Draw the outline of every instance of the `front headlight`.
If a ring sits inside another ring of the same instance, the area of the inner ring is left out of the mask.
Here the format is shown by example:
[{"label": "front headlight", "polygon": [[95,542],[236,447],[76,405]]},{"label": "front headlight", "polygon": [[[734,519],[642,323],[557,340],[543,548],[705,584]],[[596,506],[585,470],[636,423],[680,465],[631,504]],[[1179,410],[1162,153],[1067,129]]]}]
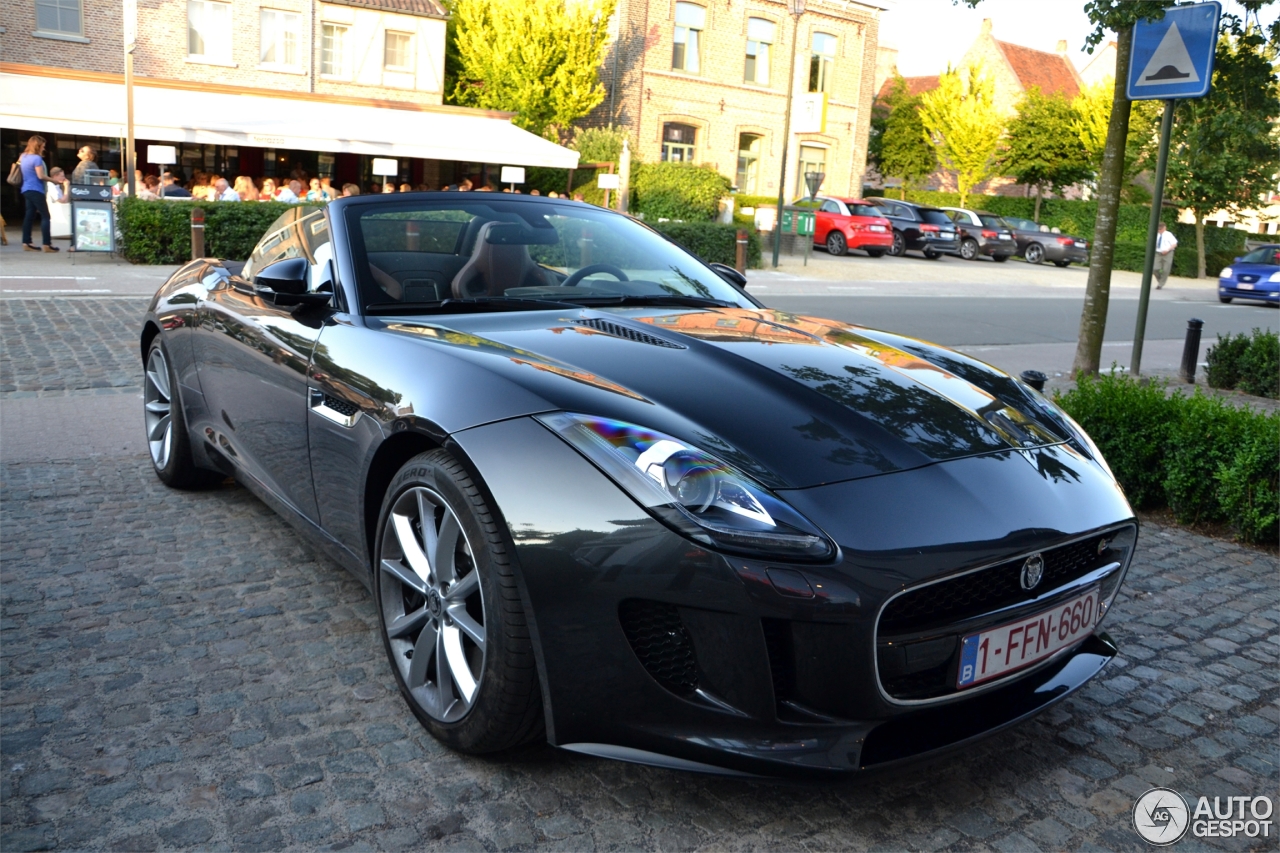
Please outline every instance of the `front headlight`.
[{"label": "front headlight", "polygon": [[1268,280],[1269,283],[1280,283],[1280,272],[1276,272],[1271,275]]},{"label": "front headlight", "polygon": [[1233,267],[1227,267],[1223,268],[1219,275],[1220,279],[1228,279],[1232,277],[1233,273]]},{"label": "front headlight", "polygon": [[563,438],[594,463],[657,519],[695,541],[726,552],[814,562],[831,558],[835,552],[834,544],[813,524],[771,492],[720,459],[667,435],[625,422],[571,413],[536,415],[537,420]]}]

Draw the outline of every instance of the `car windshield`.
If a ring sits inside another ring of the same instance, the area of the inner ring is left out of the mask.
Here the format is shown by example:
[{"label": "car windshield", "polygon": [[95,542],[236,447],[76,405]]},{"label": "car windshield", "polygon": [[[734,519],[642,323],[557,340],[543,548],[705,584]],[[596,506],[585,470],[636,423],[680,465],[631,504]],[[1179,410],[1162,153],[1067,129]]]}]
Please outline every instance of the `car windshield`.
[{"label": "car windshield", "polygon": [[1240,257],[1239,261],[1245,263],[1251,263],[1275,266],[1280,266],[1280,246],[1271,245],[1261,247]]},{"label": "car windshield", "polygon": [[755,303],[697,259],[642,223],[583,203],[523,199],[475,193],[450,195],[448,200],[430,197],[372,205],[352,205],[347,209],[348,229],[363,303],[376,313],[400,310],[502,310],[537,305],[532,301],[590,303],[661,301],[676,304],[721,304],[754,309]]},{"label": "car windshield", "polygon": [[1027,231],[1040,231],[1040,226],[1032,220],[1015,217],[1004,217],[1005,221],[1014,228]]},{"label": "car windshield", "polygon": [[927,223],[938,225],[953,225],[953,222],[946,213],[940,210],[932,209],[920,209],[920,214],[923,221]]}]

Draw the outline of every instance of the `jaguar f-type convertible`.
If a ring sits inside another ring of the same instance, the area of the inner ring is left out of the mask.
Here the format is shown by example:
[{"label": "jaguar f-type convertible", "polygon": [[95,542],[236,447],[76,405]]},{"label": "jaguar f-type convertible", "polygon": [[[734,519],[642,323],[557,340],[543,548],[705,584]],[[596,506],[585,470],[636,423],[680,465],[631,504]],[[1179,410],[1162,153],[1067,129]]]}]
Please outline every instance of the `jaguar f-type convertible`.
[{"label": "jaguar f-type convertible", "polygon": [[274,223],[246,263],[193,260],[159,289],[140,328],[146,433],[156,474],[173,488],[236,478],[372,591],[392,675],[412,712],[435,737],[465,754],[501,751],[537,738],[580,753],[704,771],[756,774],[836,774],[892,764],[956,747],[1033,715],[1087,683],[1118,653],[1101,626],[1127,571],[1138,533],[1133,512],[1092,440],[1058,407],[1018,379],[951,350],[899,335],[763,307],[732,268],[704,263],[641,222],[582,203],[505,194],[428,193],[339,199],[322,210],[297,208]]}]

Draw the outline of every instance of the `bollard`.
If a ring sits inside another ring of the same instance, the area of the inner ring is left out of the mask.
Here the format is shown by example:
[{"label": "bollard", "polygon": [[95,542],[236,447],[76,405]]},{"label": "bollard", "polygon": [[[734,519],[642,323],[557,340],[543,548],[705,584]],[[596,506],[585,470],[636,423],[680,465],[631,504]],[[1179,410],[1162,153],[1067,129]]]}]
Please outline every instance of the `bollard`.
[{"label": "bollard", "polygon": [[1188,323],[1181,364],[1179,371],[1180,379],[1189,384],[1194,384],[1203,323],[1201,319],[1191,318]]},{"label": "bollard", "polygon": [[747,261],[748,235],[745,229],[738,229],[736,236],[736,244],[735,269],[740,273],[745,274]]},{"label": "bollard", "polygon": [[1020,378],[1028,385],[1039,392],[1043,392],[1048,377],[1042,372],[1034,370],[1027,370],[1020,373]]},{"label": "bollard", "polygon": [[205,224],[204,209],[196,207],[191,210],[191,239],[192,259],[196,260],[205,257],[205,247],[204,232]]}]

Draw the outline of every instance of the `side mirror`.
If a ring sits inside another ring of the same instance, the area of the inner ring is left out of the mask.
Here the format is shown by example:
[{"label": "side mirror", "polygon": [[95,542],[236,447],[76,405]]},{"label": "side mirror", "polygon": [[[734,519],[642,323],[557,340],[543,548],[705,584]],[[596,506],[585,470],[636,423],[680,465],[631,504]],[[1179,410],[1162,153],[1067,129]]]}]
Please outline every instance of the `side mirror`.
[{"label": "side mirror", "polygon": [[1233,263],[1237,263],[1241,261],[1241,259],[1240,257],[1236,257],[1233,259]]},{"label": "side mirror", "polygon": [[308,282],[310,271],[310,265],[306,258],[296,257],[276,261],[262,268],[253,278],[254,289],[257,296],[265,301],[278,306],[303,305],[319,305],[328,304],[333,296],[331,292],[308,292]]},{"label": "side mirror", "polygon": [[747,280],[745,276],[733,268],[721,263],[712,263],[708,265],[723,279],[737,288],[745,291],[747,284]]}]

